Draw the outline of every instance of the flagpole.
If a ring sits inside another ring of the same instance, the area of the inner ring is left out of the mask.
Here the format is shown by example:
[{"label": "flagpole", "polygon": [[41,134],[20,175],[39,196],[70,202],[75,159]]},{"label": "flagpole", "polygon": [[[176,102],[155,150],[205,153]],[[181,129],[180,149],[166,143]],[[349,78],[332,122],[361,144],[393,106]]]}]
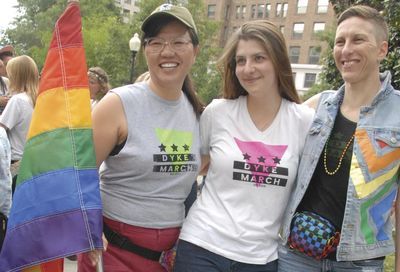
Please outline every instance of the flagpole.
[{"label": "flagpole", "polygon": [[96,272],[104,272],[103,264],[103,260],[102,253],[100,253],[98,261],[96,265]]},{"label": "flagpole", "polygon": [[[98,261],[96,264],[96,272],[104,272],[103,261],[102,251],[99,256]],[[68,0],[67,3],[67,4],[75,2],[75,3],[79,3],[79,0]]]}]

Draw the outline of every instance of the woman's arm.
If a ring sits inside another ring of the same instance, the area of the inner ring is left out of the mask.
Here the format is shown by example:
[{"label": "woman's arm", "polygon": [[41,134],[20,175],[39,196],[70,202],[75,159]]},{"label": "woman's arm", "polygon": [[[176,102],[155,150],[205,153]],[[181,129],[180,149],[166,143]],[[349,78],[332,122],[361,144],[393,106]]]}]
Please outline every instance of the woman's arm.
[{"label": "woman's arm", "polygon": [[210,156],[208,155],[202,155],[201,158],[201,166],[200,170],[199,175],[204,176],[206,175],[209,167],[210,161]]},{"label": "woman's arm", "polygon": [[97,104],[92,113],[93,131],[94,143],[96,155],[96,163],[98,168],[104,160],[105,160],[116,145],[121,143],[127,138],[127,123],[122,103],[120,97],[113,93],[109,93]]}]

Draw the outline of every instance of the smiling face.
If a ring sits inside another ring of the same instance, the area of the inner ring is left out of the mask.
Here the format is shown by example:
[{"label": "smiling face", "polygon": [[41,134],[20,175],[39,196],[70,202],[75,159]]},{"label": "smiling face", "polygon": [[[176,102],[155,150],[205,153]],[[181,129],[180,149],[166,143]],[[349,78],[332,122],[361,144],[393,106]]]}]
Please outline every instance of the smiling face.
[{"label": "smiling face", "polygon": [[386,55],[388,46],[387,42],[378,38],[375,27],[370,21],[357,17],[351,17],[341,22],[337,29],[336,33],[334,50],[333,52],[336,65],[342,76],[343,80],[347,83],[355,84],[361,82],[368,82],[369,80],[377,78],[379,74],[379,66],[380,62]]},{"label": "smiling face", "polygon": [[253,39],[245,40],[241,39],[238,44],[235,57],[236,63],[236,68],[235,72],[238,79],[243,88],[247,91],[249,95],[258,97],[273,93],[274,94],[278,94],[278,86],[276,74],[273,64],[265,49],[259,41]]},{"label": "smiling face", "polygon": [[[192,43],[190,42],[183,46],[183,48],[178,52],[173,50],[169,44],[165,44],[160,52],[153,52],[149,46],[145,45],[144,50],[150,75],[150,87],[156,91],[168,89],[174,91],[178,90],[180,91],[182,87],[184,79],[189,72],[195,60],[198,51],[198,47],[194,47]],[[169,43],[173,40],[180,39],[191,41],[190,35],[186,26],[179,22],[174,20],[165,25],[155,37],[162,38],[168,43]]]}]

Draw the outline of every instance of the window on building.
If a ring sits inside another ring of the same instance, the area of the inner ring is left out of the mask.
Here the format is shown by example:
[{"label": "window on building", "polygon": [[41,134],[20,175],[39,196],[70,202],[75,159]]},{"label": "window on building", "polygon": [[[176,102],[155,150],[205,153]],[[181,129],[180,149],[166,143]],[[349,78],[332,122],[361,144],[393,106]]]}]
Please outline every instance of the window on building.
[{"label": "window on building", "polygon": [[285,18],[287,16],[288,4],[289,3],[283,3],[282,16],[283,17]]},{"label": "window on building", "polygon": [[225,18],[227,19],[229,17],[229,13],[230,5],[226,5],[225,14]]},{"label": "window on building", "polygon": [[124,3],[130,5],[132,3],[131,0],[124,0]]},{"label": "window on building", "polygon": [[304,30],[304,23],[294,23],[293,28],[292,39],[302,39]]},{"label": "window on building", "polygon": [[226,41],[228,37],[228,33],[229,29],[227,26],[224,26],[223,35],[225,41]]},{"label": "window on building", "polygon": [[281,25],[279,28],[282,34],[283,34],[285,29],[284,25]]},{"label": "window on building", "polygon": [[235,26],[233,27],[232,28],[232,33],[235,33],[236,31],[239,27]]},{"label": "window on building", "polygon": [[246,5],[243,5],[241,9],[241,18],[244,19],[245,19],[246,13]]},{"label": "window on building", "polygon": [[236,19],[239,19],[240,18],[241,6],[236,6],[236,16],[235,14]]},{"label": "window on building", "polygon": [[297,14],[305,14],[307,12],[308,0],[298,0],[297,5]]},{"label": "window on building", "polygon": [[256,18],[256,10],[257,6],[255,5],[251,5],[251,18]]},{"label": "window on building", "polygon": [[270,17],[271,9],[271,4],[266,4],[265,7],[265,18],[269,18]]},{"label": "window on building", "polygon": [[292,72],[293,81],[296,82],[296,72]]},{"label": "window on building", "polygon": [[313,28],[313,35],[315,36],[316,34],[325,30],[325,23],[321,22],[315,22]]},{"label": "window on building", "polygon": [[304,84],[304,88],[310,88],[315,84],[316,78],[316,74],[314,73],[306,73],[305,76]]},{"label": "window on building", "polygon": [[289,49],[289,57],[290,63],[298,63],[299,61],[300,51],[300,47],[298,46],[290,46]]},{"label": "window on building", "polygon": [[276,5],[276,9],[275,16],[277,17],[281,17],[282,13],[282,5],[281,3],[277,3]]},{"label": "window on building", "polygon": [[329,0],[318,0],[317,7],[317,13],[319,14],[323,13],[327,13],[328,11]]},{"label": "window on building", "polygon": [[208,5],[208,9],[207,14],[208,18],[215,18],[216,6],[215,4],[210,5],[212,4]]},{"label": "window on building", "polygon": [[264,14],[265,5],[263,4],[258,4],[257,9],[257,18],[262,18]]},{"label": "window on building", "polygon": [[130,14],[130,10],[128,9],[123,9],[123,15],[129,15]]},{"label": "window on building", "polygon": [[309,52],[309,56],[308,63],[311,64],[319,64],[320,56],[321,52],[321,48],[318,46],[312,46],[314,47],[310,47]]}]

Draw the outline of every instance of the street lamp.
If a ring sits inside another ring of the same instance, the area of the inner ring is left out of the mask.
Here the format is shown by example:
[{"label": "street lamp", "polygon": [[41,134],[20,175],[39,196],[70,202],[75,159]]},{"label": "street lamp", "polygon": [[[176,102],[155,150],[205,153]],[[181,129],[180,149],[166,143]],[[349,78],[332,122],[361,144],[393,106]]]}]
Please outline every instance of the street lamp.
[{"label": "street lamp", "polygon": [[140,48],[141,44],[141,42],[138,34],[134,32],[134,36],[130,39],[129,43],[129,47],[132,54],[131,64],[130,77],[129,81],[132,83],[133,83],[133,78],[135,61],[136,55]]}]

